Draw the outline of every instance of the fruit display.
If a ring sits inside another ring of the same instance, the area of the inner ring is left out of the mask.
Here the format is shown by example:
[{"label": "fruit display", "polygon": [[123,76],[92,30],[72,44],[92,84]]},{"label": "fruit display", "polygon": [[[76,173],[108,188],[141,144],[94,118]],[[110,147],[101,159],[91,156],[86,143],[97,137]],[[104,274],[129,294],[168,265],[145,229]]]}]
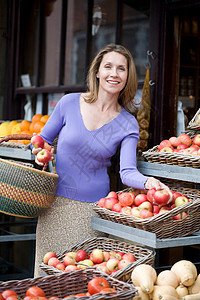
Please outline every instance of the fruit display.
[{"label": "fruit display", "polygon": [[132,272],[131,276],[131,280],[134,285],[138,290],[139,296],[133,297],[133,300],[137,300],[141,299],[148,300],[162,300],[166,299],[170,300],[177,299],[187,300],[193,299],[197,300],[200,299],[200,274],[197,273],[197,269],[194,263],[188,260],[182,260],[178,261],[172,265],[170,269],[161,271],[158,275],[157,271],[153,267],[149,265],[143,264],[136,266]]},{"label": "fruit display", "polygon": [[57,257],[56,253],[50,251],[45,254],[43,260],[44,264],[55,268],[64,272],[75,271],[75,270],[84,269],[91,267],[96,268],[107,274],[112,275],[119,270],[121,270],[126,267],[132,263],[136,261],[134,254],[128,252],[128,253],[123,252],[119,251],[118,252],[114,251],[104,251],[100,249],[96,248],[89,253],[85,250],[81,249],[75,252],[67,252],[62,259]]},{"label": "fruit display", "polygon": [[[164,213],[178,207],[193,201],[184,194],[170,190],[172,197],[170,197],[170,193],[165,190],[157,190],[154,188],[147,190],[142,190],[130,189],[129,191],[125,191],[117,193],[112,191],[104,198],[99,199],[98,203],[97,203],[99,207],[107,209],[111,211],[144,219],[152,217],[158,214]],[[183,218],[187,216],[187,213],[184,212],[174,216],[174,220],[178,220]]]},{"label": "fruit display", "polygon": [[81,270],[71,273],[64,273],[57,275],[39,277],[26,279],[19,281],[15,280],[4,282],[0,282],[0,300],[36,300],[71,299],[99,299],[132,300],[137,293],[137,291],[133,284],[129,284],[115,279],[104,273],[90,268],[91,269]]},{"label": "fruit display", "polygon": [[168,139],[166,139],[162,140],[158,147],[159,152],[179,153],[181,154],[190,155],[200,155],[200,134],[196,134],[192,139],[188,134],[185,133],[183,133],[178,136],[178,137],[173,136]]},{"label": "fruit display", "polygon": [[[48,120],[50,116],[46,115],[39,114],[35,114],[32,118],[32,121],[24,120],[19,121],[15,120],[2,122],[0,125],[0,137],[2,137],[13,134],[31,134],[35,133],[39,134]],[[16,139],[8,141],[14,143],[29,144],[30,142],[31,141],[23,140],[17,140]]]}]

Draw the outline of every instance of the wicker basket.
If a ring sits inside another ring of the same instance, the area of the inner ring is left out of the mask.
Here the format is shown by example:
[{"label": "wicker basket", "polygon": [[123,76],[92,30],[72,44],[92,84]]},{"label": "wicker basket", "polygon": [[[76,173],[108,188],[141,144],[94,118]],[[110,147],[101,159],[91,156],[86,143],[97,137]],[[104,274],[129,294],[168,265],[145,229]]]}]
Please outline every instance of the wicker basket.
[{"label": "wicker basket", "polygon": [[79,293],[87,293],[87,285],[90,280],[94,277],[103,277],[109,282],[111,287],[115,288],[118,292],[114,295],[110,294],[96,294],[89,297],[87,296],[83,296],[78,299],[84,300],[88,299],[92,300],[99,299],[132,300],[137,294],[137,290],[133,284],[128,284],[111,277],[104,273],[94,269],[89,268],[87,269],[64,273],[58,275],[54,275],[42,277],[38,277],[33,279],[25,279],[20,281],[14,280],[15,281],[0,282],[0,293],[7,289],[12,289],[17,293],[20,298],[24,298],[26,293],[27,289],[32,286],[37,286],[43,289],[45,293],[47,298],[54,296],[62,299],[67,296]]},{"label": "wicker basket", "polygon": [[199,168],[200,168],[200,156],[196,156],[189,154],[174,153],[164,152],[159,152],[158,147],[159,146],[154,146],[153,148],[148,150],[149,151],[142,152],[142,156],[149,162],[156,163],[172,165],[176,165],[184,167]]},{"label": "wicker basket", "polygon": [[200,116],[200,109],[198,109],[198,110],[192,119],[189,123],[187,127],[187,129],[198,130],[200,130],[200,123],[197,122],[197,118],[199,114]]},{"label": "wicker basket", "polygon": [[11,215],[19,217],[35,218],[36,217],[45,210],[50,207],[55,195],[57,184],[58,178],[57,174],[39,170],[35,169],[24,164],[11,161],[3,159],[0,159],[0,212]]},{"label": "wicker basket", "polygon": [[[189,235],[199,230],[200,230],[200,193],[197,189],[184,188],[179,188],[177,189],[173,188],[172,190],[185,194],[192,201],[182,206],[176,207],[169,211],[155,215],[155,216],[146,219],[142,219],[120,213],[114,212],[104,208],[99,207],[96,202],[93,208],[96,213],[102,218],[111,221],[143,230],[155,233],[157,238],[164,239],[182,237]],[[173,217],[182,212],[186,212],[187,216],[180,220],[174,220]]]},{"label": "wicker basket", "polygon": [[[100,249],[104,251],[115,251],[120,252],[131,253],[135,255],[136,261],[124,268],[116,272],[111,276],[114,278],[125,281],[129,281],[131,273],[134,267],[142,263],[146,263],[152,265],[154,264],[155,256],[155,250],[145,248],[137,246],[116,240],[102,237],[96,237],[98,238],[89,239],[72,247],[72,248],[65,251],[57,257],[62,261],[64,255],[68,252],[76,252],[79,250],[84,250],[88,253],[90,253],[96,248]],[[40,265],[40,267],[45,273],[49,275],[63,273],[63,272],[53,267],[47,265],[42,262]]]}]

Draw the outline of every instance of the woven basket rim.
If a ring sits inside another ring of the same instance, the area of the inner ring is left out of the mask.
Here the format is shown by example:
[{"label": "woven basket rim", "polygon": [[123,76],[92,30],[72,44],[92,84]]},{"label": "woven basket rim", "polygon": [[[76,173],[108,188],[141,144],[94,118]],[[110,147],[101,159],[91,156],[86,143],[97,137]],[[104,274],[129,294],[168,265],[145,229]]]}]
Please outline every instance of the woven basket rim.
[{"label": "woven basket rim", "polygon": [[10,161],[5,159],[1,159],[0,157],[0,162],[8,164],[13,166],[22,168],[23,169],[28,170],[35,173],[39,173],[38,174],[47,176],[57,178],[59,177],[58,174],[48,172],[40,170],[33,168],[20,164],[16,162]]}]

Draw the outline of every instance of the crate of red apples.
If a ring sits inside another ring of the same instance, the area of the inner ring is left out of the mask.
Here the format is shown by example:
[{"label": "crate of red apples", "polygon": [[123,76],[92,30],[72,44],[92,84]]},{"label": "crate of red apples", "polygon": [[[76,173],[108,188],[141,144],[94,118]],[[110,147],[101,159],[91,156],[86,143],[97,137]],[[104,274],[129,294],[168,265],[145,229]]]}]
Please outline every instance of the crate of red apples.
[{"label": "crate of red apples", "polygon": [[155,146],[151,149],[142,153],[143,156],[148,162],[175,165],[177,165],[185,167],[200,168],[200,133],[196,134],[192,137],[186,133],[182,133],[177,137],[173,136],[168,139],[162,140],[159,145]]},{"label": "crate of red apples", "polygon": [[107,274],[95,269],[87,268],[89,269],[84,269],[73,272],[34,278],[26,279],[19,281],[15,280],[4,282],[0,282],[0,299],[5,300],[28,300],[41,299],[45,300],[64,299],[80,299],[84,300],[88,299],[93,300],[101,299],[132,300],[134,296],[138,294],[138,292],[134,285],[123,282],[111,277]]},{"label": "crate of red apples", "polygon": [[171,189],[172,198],[166,190],[156,190],[153,188],[148,190],[139,190],[128,188],[120,192],[116,192],[112,191],[104,198],[99,199],[99,201],[95,203],[94,210],[101,218],[111,221],[119,223],[155,233],[157,238],[171,238],[187,236],[199,230],[200,228],[200,216],[199,212],[200,206],[200,193],[198,190],[194,189],[180,187],[176,189],[176,188]]},{"label": "crate of red apples", "polygon": [[154,250],[131,244],[121,241],[104,237],[96,237],[94,238],[88,239],[83,242],[76,245],[60,254],[50,251],[45,254],[43,260],[40,264],[40,268],[48,275],[57,274],[65,272],[73,273],[74,272],[81,269],[92,268],[97,269],[116,279],[124,281],[129,281],[132,270],[138,265],[142,263],[153,265],[155,258],[155,252]]}]

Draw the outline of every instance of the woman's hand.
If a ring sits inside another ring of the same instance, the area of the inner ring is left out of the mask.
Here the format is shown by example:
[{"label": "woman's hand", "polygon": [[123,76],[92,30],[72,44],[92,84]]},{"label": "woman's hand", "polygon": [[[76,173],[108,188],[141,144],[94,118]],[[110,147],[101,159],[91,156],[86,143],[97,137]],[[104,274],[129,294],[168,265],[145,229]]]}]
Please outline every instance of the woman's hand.
[{"label": "woman's hand", "polygon": [[[44,163],[39,162],[37,159],[37,154],[43,149],[41,148],[33,148],[32,150],[32,154],[35,155],[35,160],[36,164],[41,165],[39,166],[44,166]],[[54,154],[53,156],[54,150],[53,146],[52,148],[51,146],[51,152],[50,150],[51,154],[51,158],[50,161],[53,161],[54,159]],[[47,162],[46,165],[48,164]]]},{"label": "woman's hand", "polygon": [[170,194],[170,198],[168,202],[169,204],[172,201],[173,195],[168,186],[163,183],[159,180],[153,177],[149,177],[146,182],[145,185],[145,189],[149,189],[148,190],[152,188],[155,188],[156,190],[160,190],[164,189],[165,190]]}]

